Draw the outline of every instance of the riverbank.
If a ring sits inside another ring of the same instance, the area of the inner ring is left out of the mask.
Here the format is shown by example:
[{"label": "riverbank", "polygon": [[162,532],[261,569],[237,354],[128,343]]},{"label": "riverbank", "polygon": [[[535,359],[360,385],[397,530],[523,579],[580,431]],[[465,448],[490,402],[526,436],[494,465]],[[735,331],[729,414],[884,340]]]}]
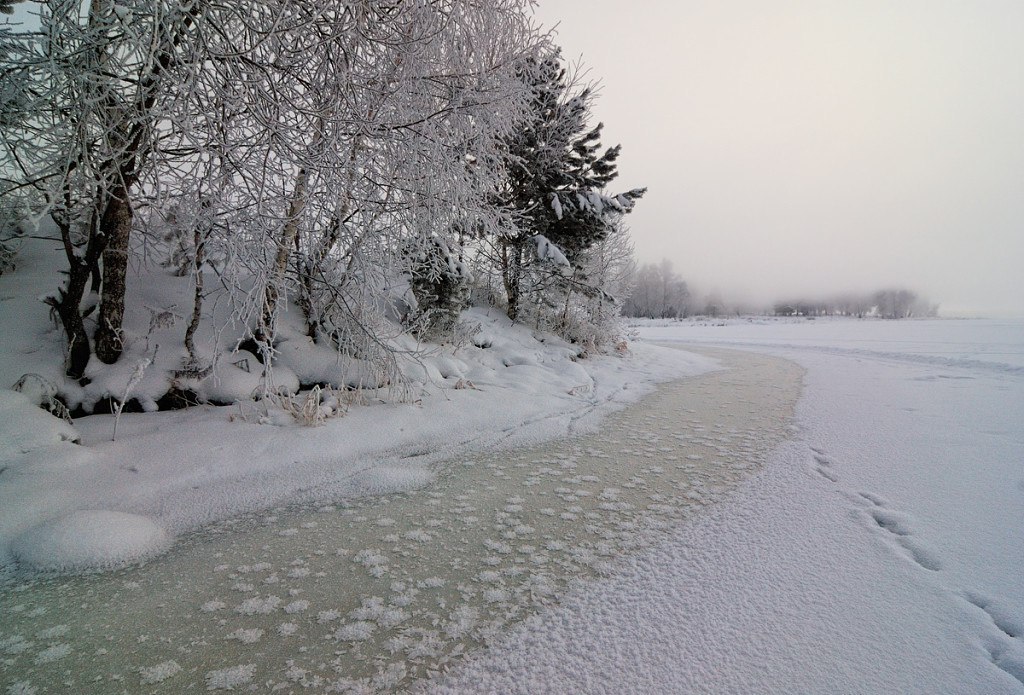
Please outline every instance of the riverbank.
[{"label": "riverbank", "polygon": [[787,422],[798,397],[801,370],[786,360],[714,350],[709,356],[725,368],[662,385],[644,400],[604,419],[596,433],[535,446],[505,447],[433,464],[434,482],[402,493],[264,512],[221,523],[183,539],[172,551],[145,566],[101,575],[32,580],[10,588],[0,599],[0,615],[4,615],[4,678],[46,692],[180,692],[192,689],[243,687],[268,692],[395,690],[440,671],[556,602],[570,588],[615,571],[674,527],[720,499],[757,468],[788,433]]}]

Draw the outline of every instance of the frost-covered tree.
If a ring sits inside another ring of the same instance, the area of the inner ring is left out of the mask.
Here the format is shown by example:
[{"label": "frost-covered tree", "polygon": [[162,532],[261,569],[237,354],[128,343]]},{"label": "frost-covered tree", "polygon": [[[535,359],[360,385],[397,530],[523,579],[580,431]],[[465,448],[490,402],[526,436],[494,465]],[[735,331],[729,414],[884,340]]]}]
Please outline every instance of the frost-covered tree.
[{"label": "frost-covered tree", "polygon": [[895,319],[901,319],[915,317],[938,316],[938,305],[933,304],[913,291],[905,288],[894,288],[878,291],[873,296],[874,304],[878,315],[884,318]]},{"label": "frost-covered tree", "polygon": [[[196,39],[210,7],[204,0],[183,3],[160,0],[92,0],[45,0],[39,2],[40,30],[7,35],[3,71],[13,89],[4,89],[4,170],[10,177],[4,194],[31,187],[60,231],[68,264],[67,281],[50,301],[64,328],[69,344],[68,374],[81,377],[93,351],[103,362],[114,363],[124,347],[121,333],[134,213],[133,198],[143,178],[152,172],[161,154],[162,113],[187,79],[197,58]],[[82,306],[87,285],[100,294],[93,344],[87,335]]]},{"label": "frost-covered tree", "polygon": [[687,283],[674,269],[670,260],[664,259],[659,263],[644,264],[637,272],[634,287],[623,308],[623,315],[637,317],[660,318],[686,317],[690,311],[691,297]]},{"label": "frost-covered tree", "polygon": [[562,293],[560,314],[554,326],[558,333],[588,350],[597,350],[622,338],[619,320],[624,302],[632,287],[636,271],[632,243],[625,227],[620,220],[606,236],[578,255],[571,271],[557,287]]},{"label": "frost-covered tree", "polygon": [[591,127],[589,123],[594,94],[590,87],[580,86],[563,65],[558,50],[553,50],[538,58],[522,62],[519,77],[529,88],[531,97],[529,113],[506,143],[507,180],[498,193],[499,200],[512,212],[515,227],[495,236],[493,254],[506,296],[508,316],[514,320],[519,316],[523,295],[535,289],[527,275],[532,261],[538,258],[534,252],[538,235],[552,244],[572,263],[586,250],[607,236],[618,218],[630,211],[645,189],[634,189],[618,195],[606,194],[605,189],[617,176],[618,146],[603,150],[600,141],[602,124]]},{"label": "frost-covered tree", "polygon": [[[2,98],[4,198],[30,189],[61,231],[68,262],[68,279],[51,301],[69,339],[69,375],[81,377],[93,352],[104,362],[114,362],[131,338],[122,330],[127,266],[139,243],[160,243],[167,234],[176,271],[194,276],[194,306],[185,339],[190,363],[197,360],[196,332],[206,296],[220,293],[270,358],[277,347],[281,314],[292,300],[304,314],[308,336],[350,353],[380,352],[397,329],[388,319],[388,306],[408,268],[402,250],[408,239],[436,238],[448,243],[467,218],[482,229],[510,228],[509,213],[491,195],[505,176],[501,149],[525,110],[528,90],[515,75],[519,65],[535,56],[542,41],[532,26],[525,0],[429,3],[327,2],[313,4],[281,0],[217,4],[204,0],[44,0],[39,32],[4,36]],[[90,287],[102,296],[97,313],[84,298]],[[138,238],[148,227],[161,233]],[[212,271],[218,282],[203,283]]]},{"label": "frost-covered tree", "polygon": [[[448,273],[446,255],[431,252],[431,243],[456,248],[456,230],[469,218],[482,229],[504,226],[509,214],[487,197],[505,176],[500,147],[525,109],[527,92],[515,75],[516,66],[536,53],[539,41],[519,0],[486,3],[353,3],[328,8],[294,4],[285,25],[303,29],[277,32],[260,47],[257,60],[268,67],[241,95],[244,104],[243,133],[271,131],[272,137],[243,139],[233,150],[232,158],[261,162],[263,168],[255,174],[251,165],[237,168],[230,205],[241,233],[231,243],[256,292],[241,296],[238,313],[264,351],[271,354],[283,337],[280,321],[286,298],[293,297],[305,316],[307,337],[388,370],[394,366],[388,345],[402,327],[390,319],[392,305],[406,278]],[[408,254],[409,243],[420,243],[423,254]]]}]

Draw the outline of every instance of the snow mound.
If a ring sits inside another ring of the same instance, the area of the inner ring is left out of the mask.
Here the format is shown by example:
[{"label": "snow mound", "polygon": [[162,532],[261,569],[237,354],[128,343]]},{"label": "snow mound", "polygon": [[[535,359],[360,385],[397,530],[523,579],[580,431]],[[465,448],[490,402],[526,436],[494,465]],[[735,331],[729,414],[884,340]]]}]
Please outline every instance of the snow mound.
[{"label": "snow mound", "polygon": [[78,442],[81,436],[72,425],[52,415],[38,406],[38,400],[34,401],[28,394],[0,388],[0,431],[3,435],[3,444],[0,448],[1,460],[7,460],[16,454],[27,453],[33,450],[65,442]]},{"label": "snow mound", "polygon": [[12,543],[12,554],[23,568],[39,571],[55,571],[59,572],[109,569],[139,562],[159,554],[169,547],[172,539],[165,529],[148,517],[107,510],[81,510],[47,521],[31,528],[17,536]]}]

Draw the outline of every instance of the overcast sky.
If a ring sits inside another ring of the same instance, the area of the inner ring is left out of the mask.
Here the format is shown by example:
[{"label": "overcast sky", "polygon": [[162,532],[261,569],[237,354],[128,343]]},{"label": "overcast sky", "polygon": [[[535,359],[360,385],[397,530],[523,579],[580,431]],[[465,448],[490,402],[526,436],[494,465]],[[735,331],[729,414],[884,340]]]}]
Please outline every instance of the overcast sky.
[{"label": "overcast sky", "polygon": [[942,314],[1024,315],[1024,0],[871,0],[784,2],[777,0],[539,0],[537,16],[547,27],[558,23],[558,41],[568,59],[582,59],[603,88],[594,114],[606,124],[605,145],[623,144],[617,188],[650,187],[629,220],[639,261],[669,260],[696,289],[755,299],[903,285],[942,303]]}]

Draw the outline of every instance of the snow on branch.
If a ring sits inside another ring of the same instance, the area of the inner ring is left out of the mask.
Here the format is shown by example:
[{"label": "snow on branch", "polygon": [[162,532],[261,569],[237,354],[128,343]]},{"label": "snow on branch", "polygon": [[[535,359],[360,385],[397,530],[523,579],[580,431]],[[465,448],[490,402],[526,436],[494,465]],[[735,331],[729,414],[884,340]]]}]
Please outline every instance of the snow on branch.
[{"label": "snow on branch", "polygon": [[538,234],[531,238],[535,246],[537,258],[542,262],[548,262],[562,268],[571,270],[571,265],[567,258],[560,248],[543,235]]},{"label": "snow on branch", "polygon": [[551,207],[554,212],[557,219],[562,221],[563,215],[563,209],[557,193],[551,193]]}]

